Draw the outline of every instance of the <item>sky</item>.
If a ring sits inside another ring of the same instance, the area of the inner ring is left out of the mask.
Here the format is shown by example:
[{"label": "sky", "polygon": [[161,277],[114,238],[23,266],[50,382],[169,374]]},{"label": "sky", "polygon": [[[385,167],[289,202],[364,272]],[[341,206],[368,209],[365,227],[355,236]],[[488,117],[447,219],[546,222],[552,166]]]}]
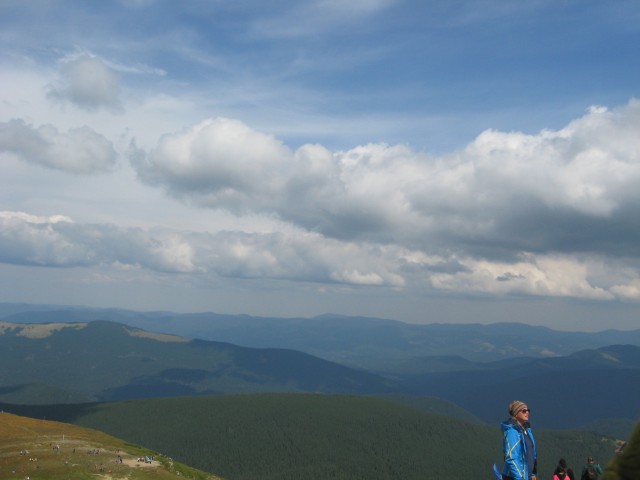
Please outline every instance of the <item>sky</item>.
[{"label": "sky", "polygon": [[640,2],[633,0],[295,0],[3,0],[0,4],[0,301],[305,318],[328,313],[388,318],[413,323],[471,323],[520,322],[566,330],[640,329]]}]

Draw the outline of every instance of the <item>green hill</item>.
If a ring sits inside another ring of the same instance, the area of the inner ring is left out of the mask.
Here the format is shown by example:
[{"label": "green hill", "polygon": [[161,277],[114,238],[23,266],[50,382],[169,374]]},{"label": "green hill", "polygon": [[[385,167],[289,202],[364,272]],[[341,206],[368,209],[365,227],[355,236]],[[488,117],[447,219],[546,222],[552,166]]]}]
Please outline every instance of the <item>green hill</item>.
[{"label": "green hill", "polygon": [[79,480],[99,478],[110,479],[146,480],[155,479],[168,480],[181,478],[186,479],[212,480],[221,478],[186,466],[154,452],[128,443],[95,430],[62,423],[17,416],[2,411],[0,415],[0,480],[22,478],[57,480],[75,479]]},{"label": "green hill", "polygon": [[[425,412],[380,398],[314,394],[255,394],[137,400],[80,405],[12,407],[36,417],[53,418],[100,430],[165,453],[175,459],[205,471],[212,471],[232,480],[391,479],[416,480],[451,478],[458,480],[488,478],[494,462],[501,463],[501,434],[498,426],[469,422],[442,415]],[[590,453],[605,463],[614,455],[616,445],[613,439],[586,432],[535,430],[539,447],[539,471],[550,473],[561,456],[577,466]]]},{"label": "green hill", "polygon": [[[80,399],[105,401],[149,397],[190,396],[202,394],[282,391],[286,392],[387,393],[399,388],[394,382],[373,374],[353,369],[300,352],[281,349],[253,349],[219,342],[196,340],[150,332],[112,322],[95,321],[87,323],[17,324],[0,321],[0,400],[24,403],[61,403]],[[30,390],[25,385],[36,385],[41,394],[27,400],[26,395]]]}]

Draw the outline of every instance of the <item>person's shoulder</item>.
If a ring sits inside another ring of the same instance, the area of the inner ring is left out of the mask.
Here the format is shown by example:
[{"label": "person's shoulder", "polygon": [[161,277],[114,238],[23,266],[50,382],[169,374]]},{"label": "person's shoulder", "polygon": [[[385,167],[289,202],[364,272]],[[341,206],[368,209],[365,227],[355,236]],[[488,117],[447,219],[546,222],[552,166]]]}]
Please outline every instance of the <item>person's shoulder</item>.
[{"label": "person's shoulder", "polygon": [[516,427],[517,422],[512,418],[510,418],[503,421],[502,421],[500,425],[502,430],[504,431],[516,428]]}]

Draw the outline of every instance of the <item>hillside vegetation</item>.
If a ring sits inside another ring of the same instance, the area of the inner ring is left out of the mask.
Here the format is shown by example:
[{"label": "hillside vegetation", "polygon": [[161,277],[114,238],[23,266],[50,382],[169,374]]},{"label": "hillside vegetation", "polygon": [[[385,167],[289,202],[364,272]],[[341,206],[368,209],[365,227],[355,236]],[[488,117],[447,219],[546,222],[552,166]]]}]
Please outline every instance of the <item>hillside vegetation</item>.
[{"label": "hillside vegetation", "polygon": [[[280,349],[252,349],[224,343],[183,338],[150,332],[111,322],[97,321],[88,323],[46,324],[15,324],[0,321],[0,400],[18,403],[59,403],[66,391],[68,404],[76,399],[109,401],[131,398],[185,396],[202,394],[280,391],[292,392],[305,391],[340,393],[386,393],[398,388],[394,382],[373,374],[353,369],[300,352]],[[25,388],[28,383],[32,389],[39,389],[43,395],[27,398]]]},{"label": "hillside vegetation", "polygon": [[[511,395],[525,399],[535,410],[536,424],[551,428],[581,428],[589,422],[605,420],[609,423],[626,419],[624,438],[628,436],[640,414],[640,348],[632,345],[614,345],[594,350],[585,350],[568,356],[542,359],[522,359],[485,364],[483,369],[473,368],[458,371],[432,373],[410,377],[401,380],[413,393],[444,398],[470,411],[486,422],[494,423],[500,421],[504,410],[495,406],[508,404]],[[563,401],[567,398],[579,399],[578,403]]]},{"label": "hillside vegetation", "polygon": [[633,433],[620,454],[615,457],[609,465],[603,476],[603,480],[636,480],[640,479],[640,422],[636,427]]},{"label": "hillside vegetation", "polygon": [[0,414],[0,480],[23,478],[58,480],[78,479],[111,479],[146,480],[153,479],[168,480],[181,478],[186,479],[212,480],[221,478],[186,466],[149,450],[133,445],[98,431],[58,422],[42,420],[18,416],[4,412]]},{"label": "hillside vegetation", "polygon": [[[293,394],[255,394],[181,398],[151,399],[80,405],[12,407],[34,416],[45,416],[97,429],[164,453],[179,461],[233,480],[389,479],[416,480],[451,478],[454,471],[456,480],[487,478],[494,462],[501,463],[501,436],[498,425],[472,423],[422,411],[379,398],[333,395]],[[594,455],[605,464],[614,454],[617,445],[613,439],[586,432],[536,430],[541,472],[552,472],[559,457],[564,457],[574,465],[579,465],[588,454]]]}]

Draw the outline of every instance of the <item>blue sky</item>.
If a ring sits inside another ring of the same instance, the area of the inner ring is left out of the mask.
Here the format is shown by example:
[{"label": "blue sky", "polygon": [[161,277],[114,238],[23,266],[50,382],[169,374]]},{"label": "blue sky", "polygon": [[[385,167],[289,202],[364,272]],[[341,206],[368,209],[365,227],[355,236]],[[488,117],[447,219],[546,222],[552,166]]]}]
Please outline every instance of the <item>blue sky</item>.
[{"label": "blue sky", "polygon": [[377,316],[413,322],[473,322],[518,321],[567,329],[639,328],[640,298],[639,236],[640,122],[639,84],[640,4],[634,1],[424,1],[389,0],[229,1],[8,1],[0,4],[0,301],[75,304],[148,310],[205,311],[281,316],[314,316],[325,312]]}]

